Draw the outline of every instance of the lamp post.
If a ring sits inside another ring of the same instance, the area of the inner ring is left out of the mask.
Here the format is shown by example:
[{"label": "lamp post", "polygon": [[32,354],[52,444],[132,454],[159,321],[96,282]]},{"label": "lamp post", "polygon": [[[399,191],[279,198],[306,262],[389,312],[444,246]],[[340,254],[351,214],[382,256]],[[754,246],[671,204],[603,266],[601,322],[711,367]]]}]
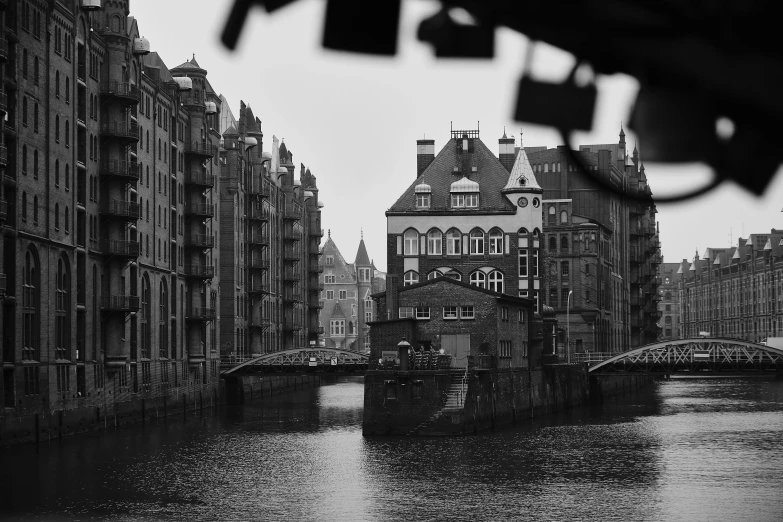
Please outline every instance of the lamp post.
[{"label": "lamp post", "polygon": [[567,361],[569,365],[571,361],[570,338],[570,305],[571,297],[574,291],[569,290],[567,301],[567,334],[566,339]]}]

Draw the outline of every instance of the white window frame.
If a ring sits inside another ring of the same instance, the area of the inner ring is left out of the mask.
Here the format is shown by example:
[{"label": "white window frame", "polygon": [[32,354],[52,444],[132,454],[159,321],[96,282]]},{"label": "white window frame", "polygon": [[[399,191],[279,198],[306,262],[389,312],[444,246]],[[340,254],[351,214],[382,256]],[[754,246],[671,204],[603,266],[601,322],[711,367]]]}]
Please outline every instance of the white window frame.
[{"label": "white window frame", "polygon": [[457,320],[459,316],[459,306],[444,306],[442,311],[444,320]]},{"label": "white window frame", "polygon": [[326,290],[326,299],[329,300],[333,300],[334,298],[334,290]]},{"label": "white window frame", "polygon": [[451,194],[451,208],[465,208],[465,194],[459,193],[457,194]]},{"label": "white window frame", "polygon": [[333,275],[325,275],[324,278],[324,283],[327,284],[335,284],[335,276]]},{"label": "white window frame", "polygon": [[398,309],[398,316],[400,319],[405,318],[413,318],[415,315],[415,308],[410,306],[400,306]]},{"label": "white window frame", "polygon": [[487,289],[501,293],[503,293],[504,285],[504,278],[502,272],[494,270],[487,276],[487,280],[486,287]]},{"label": "white window frame", "polygon": [[442,238],[443,234],[438,230],[431,230],[427,235],[427,251],[428,255],[442,255]]},{"label": "white window frame", "polygon": [[519,272],[519,277],[528,277],[529,271],[528,262],[529,264],[528,248],[520,248],[518,251],[518,256],[519,266],[518,264]]},{"label": "white window frame", "polygon": [[484,255],[484,235],[482,231],[475,230],[470,233],[470,255]]},{"label": "white window frame", "polygon": [[494,255],[503,254],[504,251],[503,246],[503,232],[496,230],[489,232],[489,254]]},{"label": "white window frame", "polygon": [[475,308],[471,305],[464,305],[460,307],[460,319],[466,320],[470,320],[475,319]]},{"label": "white window frame", "polygon": [[470,284],[476,286],[480,288],[486,288],[486,274],[478,270],[470,274]]},{"label": "white window frame", "polygon": [[465,198],[465,202],[464,206],[467,208],[479,208],[479,193],[467,193]]},{"label": "white window frame", "polygon": [[452,229],[447,232],[446,242],[447,248],[446,255],[461,255],[461,249],[462,235],[460,231],[456,229]]},{"label": "white window frame", "polygon": [[417,231],[413,229],[409,229],[404,232],[403,237],[404,251],[404,255],[408,256],[417,255],[419,254],[419,235]]},{"label": "white window frame", "polygon": [[345,290],[339,290],[338,293],[338,298],[339,300],[343,300],[347,299],[347,291]]},{"label": "white window frame", "polygon": [[415,316],[417,320],[428,320],[431,318],[430,313],[430,307],[416,307],[415,312]]},{"label": "white window frame", "polygon": [[431,197],[431,193],[416,193],[416,209],[426,209],[430,208]]},{"label": "white window frame", "polygon": [[418,272],[414,271],[409,271],[404,274],[404,286],[408,286],[410,285],[417,284],[419,281],[419,277]]},{"label": "white window frame", "polygon": [[331,319],[330,322],[330,336],[345,336],[345,319]]}]

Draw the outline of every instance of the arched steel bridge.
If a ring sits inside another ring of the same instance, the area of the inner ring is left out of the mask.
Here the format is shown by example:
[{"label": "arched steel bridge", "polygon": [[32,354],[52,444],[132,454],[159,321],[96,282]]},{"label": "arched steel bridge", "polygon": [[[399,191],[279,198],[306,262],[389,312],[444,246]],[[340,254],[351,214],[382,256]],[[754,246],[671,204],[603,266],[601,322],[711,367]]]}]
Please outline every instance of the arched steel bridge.
[{"label": "arched steel bridge", "polygon": [[729,338],[693,338],[654,343],[611,356],[601,361],[590,361],[589,371],[595,373],[628,372],[670,373],[681,372],[737,373],[752,372],[783,372],[783,350],[742,340]]},{"label": "arched steel bridge", "polygon": [[300,348],[266,354],[246,360],[221,372],[223,376],[258,373],[295,373],[318,372],[351,373],[363,373],[368,369],[369,355],[338,349],[316,348]]}]

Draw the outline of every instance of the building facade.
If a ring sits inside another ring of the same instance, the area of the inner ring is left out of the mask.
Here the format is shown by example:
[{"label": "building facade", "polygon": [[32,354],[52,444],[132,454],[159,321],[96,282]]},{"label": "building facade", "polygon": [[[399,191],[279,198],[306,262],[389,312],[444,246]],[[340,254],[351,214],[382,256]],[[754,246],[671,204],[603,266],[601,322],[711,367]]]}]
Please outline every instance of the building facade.
[{"label": "building facade", "polygon": [[783,330],[783,231],[772,229],[770,233],[752,234],[747,238],[739,238],[736,246],[721,248],[707,248],[701,257],[697,253],[692,261],[683,260],[679,265],[677,283],[679,307],[678,321],[681,337],[688,338],[703,335],[729,337],[760,343],[764,338],[781,336]]},{"label": "building facade", "polygon": [[[529,298],[538,304],[541,278],[540,270],[541,212],[542,189],[537,183],[524,149],[515,150],[505,137],[499,140],[499,156],[495,156],[480,139],[478,130],[452,131],[449,141],[436,156],[434,152],[434,140],[418,140],[417,145],[417,178],[387,212],[387,286],[404,286],[439,277],[448,277],[504,294]],[[389,319],[397,318],[396,306],[388,306]]]},{"label": "building facade", "polygon": [[[588,349],[592,345],[599,351],[621,351],[657,340],[659,333],[658,287],[657,270],[662,260],[655,218],[656,208],[637,149],[629,156],[626,151],[625,133],[621,130],[618,144],[581,145],[578,151],[569,151],[564,145],[551,150],[543,147],[526,147],[530,164],[543,191],[546,255],[552,275],[543,294],[547,303],[554,308],[561,327],[570,321],[572,332],[570,350]],[[606,190],[580,171],[575,161],[575,157],[593,174],[614,187],[616,192]],[[569,315],[568,306],[569,292],[571,296]]]},{"label": "building facade", "polygon": [[662,263],[659,267],[659,292],[660,300],[659,309],[661,313],[661,340],[674,340],[682,338],[679,321],[680,315],[680,306],[678,296],[678,286],[681,273],[679,273],[680,263]]},{"label": "building facade", "polygon": [[[264,151],[260,123],[244,110],[237,135],[221,136],[221,101],[195,57],[170,70],[140,34],[137,20],[130,16],[128,1],[0,2],[0,113],[2,189],[0,193],[0,291],[4,310],[1,316],[3,421],[57,411],[91,411],[163,399],[168,405],[216,400],[220,355],[226,353],[250,354],[301,346],[318,334],[318,296],[317,277],[320,236],[320,210],[314,176],[303,172],[297,181],[290,155],[282,147]],[[228,314],[226,303],[230,294],[232,307]]]},{"label": "building facade", "polygon": [[385,290],[385,273],[377,270],[368,254],[362,237],[353,263],[347,263],[329,234],[321,253],[322,283],[321,299],[323,306],[321,313],[324,346],[328,348],[336,348],[366,353],[371,348],[368,323],[377,319],[377,311],[371,295]]}]

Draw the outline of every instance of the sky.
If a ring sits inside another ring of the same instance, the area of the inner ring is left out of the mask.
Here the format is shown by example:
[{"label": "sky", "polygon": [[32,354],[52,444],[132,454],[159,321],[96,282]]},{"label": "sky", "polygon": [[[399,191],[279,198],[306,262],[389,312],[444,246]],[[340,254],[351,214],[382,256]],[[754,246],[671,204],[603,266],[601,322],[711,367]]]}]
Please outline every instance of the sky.
[{"label": "sky", "polygon": [[[304,163],[317,178],[320,199],[324,202],[322,222],[348,263],[353,261],[362,234],[369,254],[379,270],[386,270],[386,221],[384,213],[416,178],[416,139],[435,139],[436,155],[450,138],[450,129],[481,129],[481,140],[497,153],[497,141],[504,132],[529,146],[555,147],[563,143],[554,129],[513,121],[517,84],[524,68],[529,42],[524,35],[501,27],[496,31],[495,56],[492,60],[436,60],[431,46],[415,38],[419,22],[437,11],[438,3],[422,0],[403,2],[397,56],[392,58],[329,51],[321,48],[325,1],[299,0],[269,15],[261,8],[252,9],[235,51],[228,51],[219,40],[232,1],[174,0],[131,0],[129,13],[137,18],[141,35],[148,39],[170,69],[195,56],[215,90],[226,97],[236,117],[242,99],[262,122],[265,150],[271,149],[272,135],[284,140],[296,164]],[[658,218],[664,262],[676,262],[703,254],[706,248],[736,244],[738,237],[783,228],[783,177],[780,170],[761,198],[732,183],[725,183],[708,195],[684,203],[658,204]],[[621,124],[628,121],[639,84],[630,76],[597,76],[598,99],[592,132],[575,135],[574,144],[617,143]],[[645,162],[647,178],[654,194],[669,195],[704,183],[712,177],[709,167],[697,165],[669,165]],[[574,62],[572,55],[542,43],[535,43],[529,70],[537,80],[563,81]],[[637,139],[626,123],[624,128],[630,154]],[[644,161],[643,146],[638,149]]]}]

